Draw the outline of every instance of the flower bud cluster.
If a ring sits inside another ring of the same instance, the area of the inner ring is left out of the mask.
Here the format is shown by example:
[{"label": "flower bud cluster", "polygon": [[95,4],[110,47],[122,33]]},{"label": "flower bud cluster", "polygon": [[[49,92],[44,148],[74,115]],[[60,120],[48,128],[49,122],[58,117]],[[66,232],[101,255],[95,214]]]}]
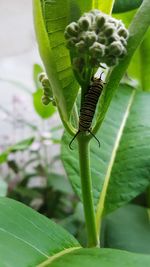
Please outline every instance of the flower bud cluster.
[{"label": "flower bud cluster", "polygon": [[117,64],[119,59],[123,57],[126,53],[126,48],[128,35],[128,31],[120,20],[115,19],[108,15],[103,13],[98,10],[92,10],[92,11],[83,15],[77,22],[73,22],[68,25],[65,30],[65,37],[67,41],[67,46],[69,50],[71,50],[74,59],[73,60],[74,67],[80,71],[81,71],[83,67],[86,63],[85,58],[89,57],[89,61],[92,67],[98,67],[100,63],[104,63],[108,66],[112,66]]},{"label": "flower bud cluster", "polygon": [[55,105],[55,101],[54,100],[52,91],[50,83],[48,78],[45,72],[41,73],[39,76],[39,80],[41,83],[43,90],[42,102],[44,105],[48,105],[51,101],[53,105]]}]

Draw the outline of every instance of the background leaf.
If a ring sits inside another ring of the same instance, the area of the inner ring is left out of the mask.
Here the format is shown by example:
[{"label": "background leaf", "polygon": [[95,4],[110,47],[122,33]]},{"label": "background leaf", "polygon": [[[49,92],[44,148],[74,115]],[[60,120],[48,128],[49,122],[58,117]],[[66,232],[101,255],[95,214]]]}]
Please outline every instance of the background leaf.
[{"label": "background leaf", "polygon": [[143,0],[133,0],[135,1],[127,0],[116,0],[114,4],[113,11],[113,13],[119,13],[128,11],[138,8],[141,4]]},{"label": "background leaf", "polygon": [[25,150],[29,147],[30,147],[33,142],[35,138],[33,137],[29,138],[28,138],[15,144],[9,148],[9,151],[12,152],[22,151]]},{"label": "background leaf", "polygon": [[56,108],[53,106],[51,102],[47,105],[46,106],[42,103],[43,89],[39,89],[34,93],[33,94],[33,101],[34,107],[37,113],[41,118],[46,119],[50,118],[56,111]]},{"label": "background leaf", "polygon": [[29,146],[30,147],[34,140],[34,137],[32,137],[27,139],[26,139],[17,143],[13,145],[7,149],[2,153],[0,155],[0,164],[1,164],[7,161],[8,157],[10,153],[14,153],[20,151],[26,150]]},{"label": "background leaf", "polygon": [[21,267],[38,266],[40,263],[49,259],[49,257],[67,249],[75,249],[79,247],[79,243],[68,233],[65,230],[48,219],[22,204],[13,200],[5,198],[0,198],[0,259],[0,266],[3,267],[9,266],[14,267]]},{"label": "background leaf", "polygon": [[[101,141],[101,146],[100,150],[94,138],[91,143],[91,168],[93,189],[93,193],[95,208],[97,207],[97,216],[99,216],[99,212],[101,211],[104,204],[105,214],[114,210],[128,202],[146,189],[150,182],[150,133],[150,122],[149,118],[150,108],[150,93],[139,92],[126,85],[121,85],[117,93],[113,99],[100,129],[96,136]],[[76,142],[74,142],[74,150],[70,152],[68,145],[71,139],[69,135],[64,135],[62,147],[62,158],[64,166],[75,191],[82,200],[80,180],[79,172],[78,155],[76,147]],[[106,181],[102,192],[101,192],[104,181]]]},{"label": "background leaf", "polygon": [[111,14],[115,0],[109,0],[101,1],[93,0],[93,9],[98,9],[103,12],[107,14]]},{"label": "background leaf", "polygon": [[103,242],[102,240],[101,244],[103,247],[121,249],[128,251],[139,253],[150,254],[150,219],[148,216],[148,211],[146,208],[139,206],[130,204],[130,205],[125,206],[110,214],[104,219],[103,238]]}]

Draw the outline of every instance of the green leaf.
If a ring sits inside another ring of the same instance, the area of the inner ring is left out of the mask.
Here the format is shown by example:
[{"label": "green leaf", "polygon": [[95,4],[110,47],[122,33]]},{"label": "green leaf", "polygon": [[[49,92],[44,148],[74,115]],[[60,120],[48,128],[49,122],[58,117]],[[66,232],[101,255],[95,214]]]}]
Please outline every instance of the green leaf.
[{"label": "green leaf", "polygon": [[93,0],[93,9],[96,9],[94,8],[98,9],[103,12],[107,14],[111,14],[115,0],[107,0],[103,1]]},{"label": "green leaf", "polygon": [[51,117],[56,111],[56,108],[51,104],[53,103],[49,103],[49,104],[45,106],[42,102],[43,91],[42,89],[38,89],[34,94],[33,92],[33,101],[34,107],[38,115],[43,119],[47,119]]},{"label": "green leaf", "polygon": [[11,153],[15,153],[16,152],[25,150],[29,148],[33,142],[34,141],[34,137],[33,137],[26,139],[17,143],[10,147],[5,151],[1,154],[0,155],[0,164],[2,164],[6,162],[7,162],[8,155]]},{"label": "green leaf", "polygon": [[[70,115],[77,93],[79,87],[76,81],[75,81],[71,66],[71,63],[69,53],[65,45],[64,30],[68,23],[69,17],[69,10],[70,6],[68,0],[52,1],[41,0],[43,1],[33,0],[34,16],[35,29],[39,47],[39,50],[47,72],[56,102],[62,119],[65,124],[67,124],[69,119]],[[76,7],[76,3],[74,2],[74,3]]]},{"label": "green leaf", "polygon": [[150,264],[150,256],[131,253],[124,251],[108,249],[102,249],[94,248],[92,249],[79,249],[74,251],[70,253],[66,253],[60,257],[58,254],[58,256],[51,259],[43,264],[39,265],[38,267],[79,267],[83,266],[90,267],[120,267],[141,267],[143,266],[148,267]]},{"label": "green leaf", "polygon": [[149,76],[150,70],[150,59],[149,55],[150,39],[150,29],[149,29],[143,41],[133,58],[133,59],[130,64],[128,70],[128,74],[133,78],[137,79],[141,88],[145,91],[150,91],[150,74]]},{"label": "green leaf", "polygon": [[131,23],[129,27],[129,35],[127,47],[127,55],[120,62],[117,66],[112,69],[107,80],[107,83],[103,91],[101,98],[100,104],[98,109],[99,113],[97,120],[97,123],[93,131],[95,133],[99,128],[105,116],[105,114],[108,108],[112,98],[118,86],[121,79],[125,72],[128,67],[132,57],[138,47],[142,41],[147,30],[148,30],[150,23],[150,15],[149,17],[150,9],[150,1],[148,0],[144,0],[142,5],[141,6],[138,10]]},{"label": "green leaf", "polygon": [[142,4],[143,0],[133,0],[135,1],[127,0],[116,0],[114,4],[113,11],[113,13],[119,13],[129,11],[135,9],[136,9]]},{"label": "green leaf", "polygon": [[150,60],[149,52],[150,46],[150,29],[149,29],[140,47],[140,55],[141,63],[140,61],[141,73],[141,81],[142,89],[145,91],[150,91]]},{"label": "green leaf", "polygon": [[53,222],[29,208],[22,204],[13,200],[6,198],[0,198],[0,260],[0,266],[3,267],[9,266],[14,267],[20,267],[39,266],[37,265],[46,266],[41,264],[46,261],[52,257],[56,254],[68,252],[72,250],[76,249],[80,246],[73,236],[72,236],[62,228]]},{"label": "green leaf", "polygon": [[1,154],[0,155],[0,164],[4,163],[8,160],[7,159],[9,153],[6,151]]},{"label": "green leaf", "polygon": [[54,191],[55,190],[66,194],[72,194],[73,192],[71,187],[66,177],[62,175],[54,173],[50,173],[48,176],[48,178],[47,185],[52,187]]},{"label": "green leaf", "polygon": [[103,236],[104,234],[103,246],[106,247],[112,248],[121,249],[132,252],[150,254],[150,220],[148,216],[148,211],[146,208],[135,205],[129,205],[124,207],[123,207],[112,213],[107,216],[104,220],[104,231]]},{"label": "green leaf", "polygon": [[33,78],[35,85],[36,89],[38,89],[41,85],[39,81],[39,74],[43,72],[43,68],[38,64],[34,64],[33,67]]},{"label": "green leaf", "polygon": [[[144,191],[150,182],[150,178],[149,174],[150,168],[150,134],[150,122],[149,118],[150,110],[150,93],[139,92],[126,85],[121,85],[117,93],[113,99],[100,129],[96,136],[101,142],[101,149],[93,138],[91,145],[91,169],[93,189],[93,195],[95,207],[97,211],[97,222],[98,224],[100,214],[103,212],[103,208],[105,209],[104,213],[108,213],[123,205],[139,194]],[[82,201],[81,185],[80,181],[78,155],[76,147],[76,142],[74,142],[74,150],[70,152],[68,144],[72,138],[68,135],[64,135],[62,142],[62,158],[65,169],[74,189]]]},{"label": "green leaf", "polygon": [[8,185],[4,180],[3,181],[1,177],[0,182],[0,197],[5,197],[7,195]]},{"label": "green leaf", "polygon": [[33,137],[26,139],[17,143],[9,148],[9,152],[13,152],[22,151],[28,149],[32,144],[35,138]]}]

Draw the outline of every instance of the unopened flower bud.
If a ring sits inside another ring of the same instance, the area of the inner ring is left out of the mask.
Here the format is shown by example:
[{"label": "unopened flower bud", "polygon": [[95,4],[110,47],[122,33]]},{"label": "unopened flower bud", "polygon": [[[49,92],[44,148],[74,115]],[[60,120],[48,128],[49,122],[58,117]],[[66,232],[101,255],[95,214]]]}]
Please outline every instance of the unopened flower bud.
[{"label": "unopened flower bud", "polygon": [[97,42],[95,42],[89,49],[90,53],[94,56],[101,57],[104,55],[104,45],[101,44]]},{"label": "unopened flower bud", "polygon": [[101,34],[99,34],[98,37],[98,42],[102,44],[106,44],[106,38]]},{"label": "unopened flower bud", "polygon": [[120,37],[120,40],[123,45],[124,46],[128,45],[127,44],[126,38],[125,40],[124,37]]},{"label": "unopened flower bud", "polygon": [[90,46],[97,40],[97,36],[95,32],[93,31],[89,31],[85,32],[81,38],[83,39],[87,47],[88,46],[89,47]]},{"label": "unopened flower bud", "polygon": [[74,37],[70,38],[69,41],[68,39],[66,44],[67,48],[71,49],[70,48],[74,47],[77,41],[78,40]]},{"label": "unopened flower bud", "polygon": [[126,40],[128,36],[128,31],[124,28],[120,28],[118,32],[118,35],[124,37]]},{"label": "unopened flower bud", "polygon": [[56,102],[54,98],[52,101],[52,105],[55,106],[56,106]]},{"label": "unopened flower bud", "polygon": [[112,35],[115,31],[115,27],[114,27],[110,24],[106,24],[105,29],[105,35],[108,37]]},{"label": "unopened flower bud", "polygon": [[77,36],[78,34],[78,26],[76,22],[73,22],[71,23],[67,26],[65,31],[70,35],[73,36]]},{"label": "unopened flower bud", "polygon": [[47,77],[46,76],[46,74],[47,73],[43,72],[39,74],[38,78],[40,82],[44,79],[43,78]]},{"label": "unopened flower bud", "polygon": [[109,50],[110,48],[110,54],[113,55],[114,54],[116,56],[122,55],[121,54],[123,50],[123,47],[121,43],[122,42],[114,42],[110,45]]},{"label": "unopened flower bud", "polygon": [[43,79],[41,81],[43,87],[50,87],[50,83],[47,77],[43,77]]},{"label": "unopened flower bud", "polygon": [[51,101],[50,98],[44,95],[42,97],[42,102],[44,105],[48,105]]},{"label": "unopened flower bud", "polygon": [[87,17],[89,16],[83,16],[85,17],[81,17],[78,22],[79,24],[80,29],[84,31],[87,31],[89,29],[91,22],[89,18]]},{"label": "unopened flower bud", "polygon": [[97,15],[96,20],[96,24],[98,29],[101,29],[104,25],[106,21],[105,17],[104,16],[100,14],[101,15]]},{"label": "unopened flower bud", "polygon": [[85,50],[85,43],[82,39],[80,42],[76,43],[75,47],[77,48],[78,52],[82,52],[81,53]]}]

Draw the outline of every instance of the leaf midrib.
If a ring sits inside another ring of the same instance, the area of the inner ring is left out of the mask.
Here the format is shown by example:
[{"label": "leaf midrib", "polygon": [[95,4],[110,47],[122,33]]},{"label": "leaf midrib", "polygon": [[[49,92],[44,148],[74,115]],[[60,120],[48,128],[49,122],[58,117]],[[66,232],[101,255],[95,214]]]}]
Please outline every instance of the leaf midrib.
[{"label": "leaf midrib", "polygon": [[37,267],[45,267],[49,264],[51,263],[56,259],[60,257],[73,251],[79,249],[81,249],[81,246],[77,247],[74,247],[67,249],[64,250],[58,253],[57,253],[54,255],[48,258],[49,259],[36,266]]},{"label": "leaf midrib", "polygon": [[134,89],[133,91],[128,102],[127,109],[126,107],[126,111],[124,114],[121,125],[120,126],[118,133],[116,137],[116,141],[115,141],[111,156],[108,166],[104,181],[103,187],[100,195],[97,207],[96,216],[96,223],[97,231],[99,234],[100,222],[101,218],[103,213],[105,200],[107,189],[108,187],[111,174],[111,173],[116,156],[118,148],[119,148],[120,141],[123,133],[126,122],[130,113],[130,110],[132,106],[132,104],[134,100],[135,94],[136,96],[136,92]]}]

